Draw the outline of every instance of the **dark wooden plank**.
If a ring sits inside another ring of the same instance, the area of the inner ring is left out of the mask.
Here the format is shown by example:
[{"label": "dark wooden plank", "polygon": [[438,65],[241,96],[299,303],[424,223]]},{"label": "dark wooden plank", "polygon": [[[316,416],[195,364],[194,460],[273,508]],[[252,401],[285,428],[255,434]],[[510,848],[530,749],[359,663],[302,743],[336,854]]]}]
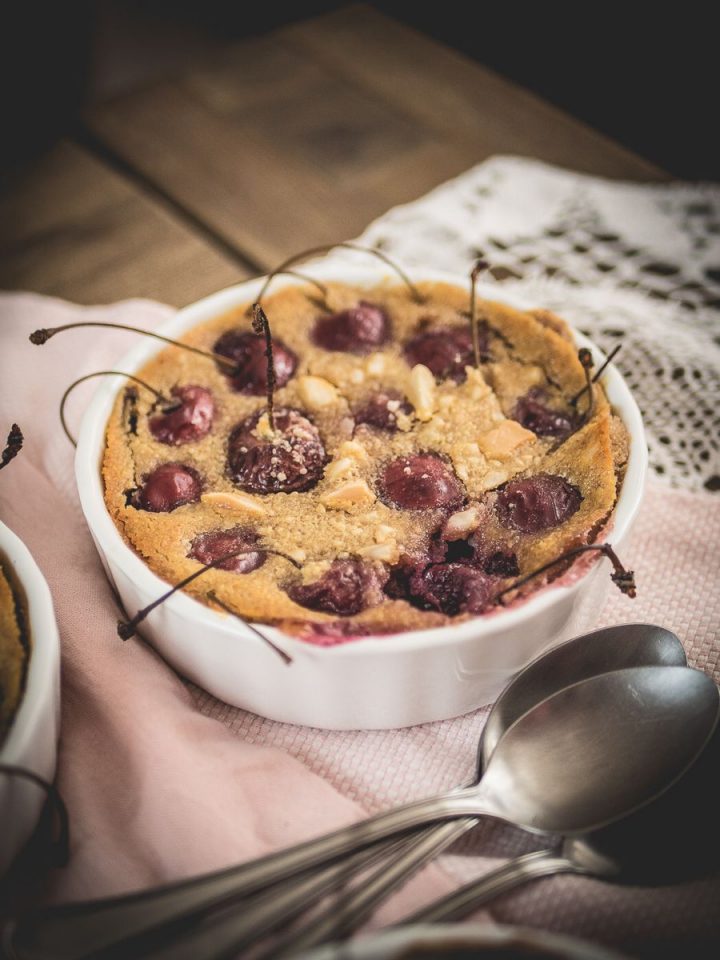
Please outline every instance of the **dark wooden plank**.
[{"label": "dark wooden plank", "polygon": [[284,29],[279,36],[344,77],[351,78],[405,111],[407,116],[455,142],[465,144],[476,162],[496,153],[512,153],[531,157],[595,175],[631,179],[667,179],[667,175],[656,166],[525,89],[438,42],[360,3],[315,19],[294,24]]},{"label": "dark wooden plank", "polygon": [[0,286],[7,289],[27,289],[83,303],[107,302],[130,297],[149,297],[180,306],[214,290],[247,277],[248,270],[217,249],[157,199],[149,196],[143,189],[77,145],[64,141],[28,170],[0,196]]},{"label": "dark wooden plank", "polygon": [[303,247],[346,238],[360,232],[368,221],[396,203],[411,199],[469,165],[468,151],[441,139],[381,97],[271,37],[237,44],[213,67],[100,106],[88,118],[94,135],[204,223],[249,258],[266,266]]},{"label": "dark wooden plank", "polygon": [[649,179],[663,175],[655,167],[565,114],[456,53],[362,5],[288,27],[275,34],[235,45],[202,69],[196,68],[183,77],[96,107],[87,118],[95,137],[243,256],[267,268],[306,246],[349,238],[389,207],[412,199],[494,153],[520,153],[607,176]]}]

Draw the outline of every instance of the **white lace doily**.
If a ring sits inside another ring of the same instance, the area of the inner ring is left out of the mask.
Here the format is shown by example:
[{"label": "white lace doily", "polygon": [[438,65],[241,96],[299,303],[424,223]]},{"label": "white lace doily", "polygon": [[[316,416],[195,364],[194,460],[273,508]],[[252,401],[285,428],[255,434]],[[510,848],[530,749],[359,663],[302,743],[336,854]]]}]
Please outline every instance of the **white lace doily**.
[{"label": "white lace doily", "polygon": [[720,187],[708,185],[642,185],[607,181],[572,173],[533,161],[502,157],[491,159],[410,204],[393,209],[370,225],[359,240],[388,252],[404,263],[468,273],[473,260],[482,256],[493,265],[494,283],[517,291],[539,305],[559,312],[607,352],[619,342],[623,345],[616,361],[639,402],[647,429],[652,470],[671,485],[697,490],[720,490]]}]

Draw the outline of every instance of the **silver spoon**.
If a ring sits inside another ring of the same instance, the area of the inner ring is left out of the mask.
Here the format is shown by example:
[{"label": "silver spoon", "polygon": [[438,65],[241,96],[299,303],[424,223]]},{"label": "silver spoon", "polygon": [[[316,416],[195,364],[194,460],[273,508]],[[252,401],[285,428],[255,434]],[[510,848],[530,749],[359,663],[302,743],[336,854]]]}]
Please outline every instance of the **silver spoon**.
[{"label": "silver spoon", "polygon": [[[686,666],[685,652],[677,636],[664,628],[647,624],[627,624],[601,629],[570,640],[541,655],[524,668],[504,690],[489,714],[479,742],[475,784],[479,783],[484,769],[502,735],[522,715],[543,700],[566,687],[604,672],[638,666]],[[385,899],[406,882],[408,878],[477,824],[475,816],[432,825],[424,830],[418,840],[416,831],[408,840],[405,852],[398,857],[396,850],[391,862],[381,864],[377,871],[343,899],[341,905],[333,903],[288,939],[287,948],[293,952],[323,942],[331,936],[347,937],[362,924]],[[275,955],[281,957],[285,942],[282,947],[276,944]]]},{"label": "silver spoon", "polygon": [[[265,864],[271,867],[286,856],[282,853],[252,863],[192,880],[126,896],[55,908],[36,914],[17,928],[14,937],[39,951],[53,951],[62,943],[66,957],[81,957],[90,949],[97,951],[177,920],[186,923],[188,919],[229,902],[252,895],[270,883],[285,879],[282,867],[266,883],[256,868]],[[478,781],[501,726],[507,727],[525,711],[528,705],[584,677],[606,670],[624,666],[652,664],[681,665],[685,663],[684,651],[676,636],[663,628],[650,625],[634,624],[597,631],[554,648],[525,668],[505,690],[491,712],[478,751]],[[476,818],[432,825],[429,829],[437,832],[438,850],[451,842],[476,823]],[[503,718],[498,725],[493,719],[499,712]],[[299,900],[299,908],[305,907],[307,900]]]},{"label": "silver spoon", "polygon": [[673,786],[653,802],[618,822],[584,836],[566,838],[560,848],[537,851],[517,858],[401,921],[402,924],[448,922],[462,918],[529,880],[562,873],[590,876],[618,883],[658,886],[697,878],[717,870],[720,865],[720,823],[717,816],[720,788],[717,772],[720,761],[720,728],[716,728],[711,740],[687,773]]},{"label": "silver spoon", "polygon": [[[563,690],[540,703],[514,723],[499,742],[489,762],[481,784],[473,788],[476,811],[539,832],[574,834],[590,832],[640,807],[671,786],[695,760],[712,735],[720,713],[720,697],[712,681],[701,672],[682,667],[640,667],[595,676]],[[211,923],[186,935],[169,950],[167,944],[160,953],[142,954],[153,960],[228,960],[258,942],[247,929],[246,918],[227,914],[225,922]],[[306,947],[304,939],[293,938],[293,951]],[[275,943],[265,957],[282,956]],[[367,823],[376,824],[390,819],[387,814]],[[590,830],[581,828],[582,823],[595,824]]]}]

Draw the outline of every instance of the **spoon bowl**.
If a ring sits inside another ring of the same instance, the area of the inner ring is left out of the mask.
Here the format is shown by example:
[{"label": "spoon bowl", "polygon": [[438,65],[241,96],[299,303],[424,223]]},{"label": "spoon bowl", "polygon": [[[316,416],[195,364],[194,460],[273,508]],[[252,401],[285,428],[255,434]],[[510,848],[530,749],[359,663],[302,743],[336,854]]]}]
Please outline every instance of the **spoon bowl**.
[{"label": "spoon bowl", "polygon": [[717,771],[720,760],[720,727],[716,726],[710,741],[686,774],[654,800],[629,816],[587,835],[564,838],[561,849],[541,850],[516,858],[402,920],[402,924],[421,923],[445,923],[463,918],[528,881],[562,873],[584,875],[627,885],[657,886],[694,880],[716,873],[720,865],[720,823],[717,817],[720,789]]},{"label": "spoon bowl", "polygon": [[591,832],[631,813],[659,795],[680,778],[705,748],[717,724],[720,705],[717,688],[704,673],[684,667],[636,667],[590,678],[554,694],[516,721],[498,744],[475,792],[481,813],[491,814],[534,832],[558,833],[567,836]]},{"label": "spoon bowl", "polygon": [[720,803],[720,727],[716,727],[712,737],[702,753],[683,777],[654,801],[628,817],[588,835],[567,839],[563,845],[563,855],[580,867],[584,867],[594,875],[607,877],[621,883],[651,885],[675,883],[698,878],[720,868],[720,824],[717,813]]},{"label": "spoon bowl", "polygon": [[646,666],[686,666],[687,662],[685,652],[677,636],[665,628],[653,624],[634,623],[603,628],[573,639],[554,647],[533,661],[510,682],[490,712],[480,740],[478,755],[478,780],[502,736],[512,724],[542,700],[567,687],[596,675],[616,670]]}]

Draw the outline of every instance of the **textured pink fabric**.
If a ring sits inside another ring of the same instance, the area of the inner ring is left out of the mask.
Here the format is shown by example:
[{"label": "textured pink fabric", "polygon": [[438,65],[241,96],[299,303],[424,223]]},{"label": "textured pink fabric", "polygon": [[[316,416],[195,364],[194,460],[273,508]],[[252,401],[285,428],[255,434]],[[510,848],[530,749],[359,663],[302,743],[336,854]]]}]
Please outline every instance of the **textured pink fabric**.
[{"label": "textured pink fabric", "polygon": [[[59,427],[56,407],[64,387],[74,378],[109,365],[132,343],[133,335],[96,330],[70,331],[40,349],[26,342],[30,330],[86,318],[154,327],[172,312],[160,305],[138,300],[99,308],[83,308],[28,294],[0,298],[2,349],[0,357],[0,431],[16,420],[26,434],[26,447],[0,483],[1,518],[27,543],[51,585],[60,626],[63,652],[63,711],[58,783],[68,802],[73,822],[72,862],[54,881],[53,897],[73,899],[121,891],[224,866],[325,831],[364,814],[465,781],[473,772],[475,747],[487,710],[453,720],[404,730],[335,732],[281,725],[224,705],[203,691],[184,685],[142,641],[120,642],[115,632],[116,608],[75,497],[71,448]],[[636,570],[640,594],[634,603],[612,592],[599,624],[644,620],[665,624],[684,638],[690,660],[720,680],[718,561],[720,501],[655,485],[649,489],[632,542],[624,557]],[[699,931],[717,937],[717,886],[706,882],[654,891],[613,887],[590,880],[558,878],[538,882],[498,903],[493,912],[499,919],[562,930],[639,948],[657,940],[684,942]],[[461,881],[535,845],[518,831],[495,827],[478,830],[470,850],[484,855],[444,857],[443,868],[429,869],[381,912],[376,924],[406,913]],[[84,399],[94,387],[82,387],[71,402],[70,421],[77,427]]]}]

